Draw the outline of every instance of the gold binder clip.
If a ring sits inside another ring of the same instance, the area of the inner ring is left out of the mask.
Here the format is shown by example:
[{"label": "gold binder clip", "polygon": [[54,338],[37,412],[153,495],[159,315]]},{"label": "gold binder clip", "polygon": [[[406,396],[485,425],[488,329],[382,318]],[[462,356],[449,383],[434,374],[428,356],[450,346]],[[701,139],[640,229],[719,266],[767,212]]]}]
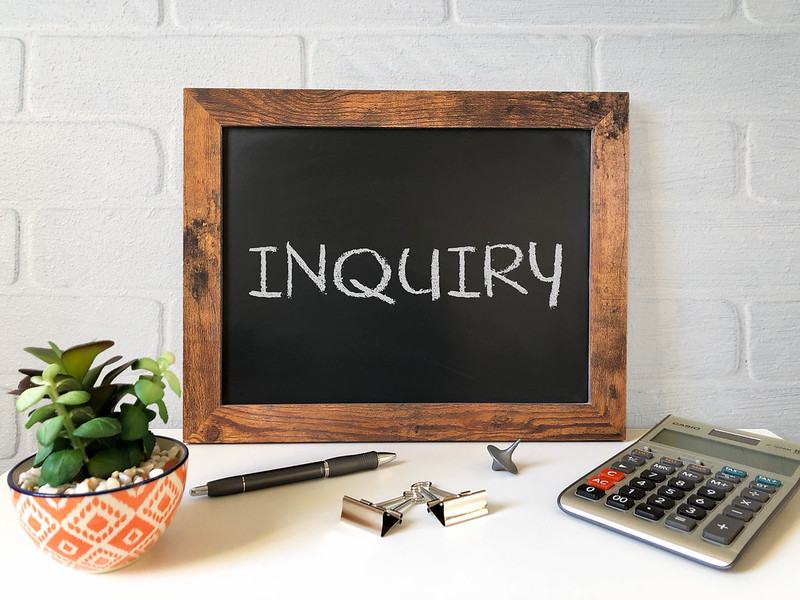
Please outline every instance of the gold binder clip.
[{"label": "gold binder clip", "polygon": [[428,511],[436,517],[443,526],[449,526],[484,516],[488,514],[487,495],[485,490],[475,492],[467,491],[459,493],[448,492],[434,486],[429,482],[418,482],[412,486],[412,490],[420,493],[428,499],[427,506]]},{"label": "gold binder clip", "polygon": [[391,528],[402,522],[403,515],[402,510],[408,506],[426,501],[421,495],[413,491],[405,491],[403,495],[392,499],[376,503],[365,500],[357,500],[348,496],[343,496],[341,519],[372,532],[377,533],[382,537],[386,535]]}]

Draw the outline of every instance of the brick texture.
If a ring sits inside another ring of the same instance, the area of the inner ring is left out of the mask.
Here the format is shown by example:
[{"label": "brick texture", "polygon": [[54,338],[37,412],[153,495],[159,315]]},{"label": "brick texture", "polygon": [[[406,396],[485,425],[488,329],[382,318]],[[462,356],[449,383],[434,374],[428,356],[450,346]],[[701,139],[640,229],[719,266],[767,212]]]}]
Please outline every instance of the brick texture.
[{"label": "brick texture", "polygon": [[9,209],[0,209],[0,285],[9,285],[14,283],[17,278],[18,262],[18,251],[19,245],[18,241],[19,219],[16,211]]},{"label": "brick texture", "polygon": [[645,37],[633,36],[605,36],[598,41],[597,58],[600,90],[628,90],[639,108],[654,113],[683,115],[689,113],[720,117],[731,115],[770,114],[793,114],[792,101],[800,92],[800,78],[787,75],[795,72],[795,65],[800,49],[800,35],[676,35]]},{"label": "brick texture", "polygon": [[575,23],[649,25],[671,23],[704,23],[722,20],[730,16],[732,9],[731,0],[698,0],[688,3],[682,0],[669,0],[645,4],[639,0],[563,0],[559,2],[537,1],[520,2],[516,0],[456,0],[456,11],[460,20],[466,23],[476,23],[526,25],[566,25]]},{"label": "brick texture", "polygon": [[152,131],[130,124],[85,121],[67,123],[63,122],[9,121],[0,123],[0,137],[3,141],[0,151],[0,196],[26,202],[42,202],[48,204],[85,204],[89,202],[112,203],[116,201],[128,201],[133,197],[153,195],[160,190],[162,175],[162,158],[157,138]]},{"label": "brick texture", "polygon": [[23,57],[23,45],[18,39],[0,38],[0,114],[18,112],[21,108],[21,100]]},{"label": "brick texture", "polygon": [[785,201],[800,201],[800,137],[800,121],[778,121],[776,122],[757,122],[750,126],[748,133],[747,174],[748,191],[753,197],[763,200],[780,202]]},{"label": "brick texture", "polygon": [[792,24],[793,25],[800,23],[800,2],[797,0],[769,0],[768,2],[763,0],[743,0],[743,5],[745,14],[756,23],[774,25]]},{"label": "brick texture", "polygon": [[785,302],[755,302],[747,307],[750,340],[748,358],[749,373],[756,381],[800,383],[800,301]]},{"label": "brick texture", "polygon": [[416,89],[535,89],[565,90],[587,88],[590,76],[590,42],[585,37],[513,35],[503,36],[472,36],[366,37],[328,39],[318,42],[313,49],[311,59],[311,87],[355,87],[381,89],[401,88]]},{"label": "brick texture", "polygon": [[51,0],[26,0],[22,2],[15,0],[0,0],[0,29],[78,29],[97,28],[105,30],[143,27],[152,28],[158,24],[160,15],[159,0],[59,0],[55,2]]},{"label": "brick texture", "polygon": [[130,290],[181,286],[181,264],[171,257],[181,256],[180,237],[173,233],[181,230],[181,212],[174,210],[132,209],[108,210],[56,210],[41,210],[31,220],[31,237],[46,240],[47,244],[37,244],[31,251],[32,277],[38,285],[77,289],[103,289],[120,293]]},{"label": "brick texture", "polygon": [[88,115],[134,114],[148,121],[162,121],[166,116],[174,120],[180,116],[184,87],[298,87],[301,82],[301,42],[295,37],[258,38],[254,37],[192,37],[174,36],[145,38],[111,37],[44,37],[34,43],[31,54],[32,68],[30,88],[31,105],[34,112]]},{"label": "brick texture", "polygon": [[258,10],[253,10],[253,2],[246,0],[228,0],[223,3],[216,0],[173,0],[174,19],[179,26],[193,28],[221,28],[235,30],[266,30],[288,27],[314,27],[323,26],[346,27],[385,27],[435,25],[443,22],[446,16],[445,2],[438,0],[404,0],[400,2],[389,0],[337,0],[334,10],[329,0],[273,0],[260,4]]},{"label": "brick texture", "polygon": [[[633,0],[340,0],[280,0],[258,3],[247,0],[0,0],[0,313],[5,316],[0,354],[0,386],[9,390],[16,382],[14,368],[28,364],[20,348],[52,339],[66,345],[97,337],[115,337],[126,355],[173,350],[180,358],[182,338],[182,90],[186,87],[286,87],[507,90],[609,90],[630,92],[628,371],[628,426],[649,427],[670,412],[731,427],[763,427],[797,440],[800,371],[797,322],[800,305],[800,122],[796,119],[800,84],[800,2],[796,0],[667,0],[643,3]],[[0,409],[0,470],[33,450],[34,444],[7,402]],[[181,424],[180,401],[171,400],[172,427]]]}]

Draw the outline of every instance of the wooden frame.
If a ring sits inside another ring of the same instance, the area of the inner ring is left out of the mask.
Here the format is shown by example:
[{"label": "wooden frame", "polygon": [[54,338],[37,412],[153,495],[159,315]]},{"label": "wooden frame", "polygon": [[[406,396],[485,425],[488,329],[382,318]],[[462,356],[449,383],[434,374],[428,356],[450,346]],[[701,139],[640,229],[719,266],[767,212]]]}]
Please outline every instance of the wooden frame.
[{"label": "wooden frame", "polygon": [[[184,440],[191,443],[496,440],[617,440],[625,437],[627,264],[628,93],[593,92],[515,92],[187,89],[184,93]],[[522,128],[591,130],[590,266],[589,331],[590,402],[579,404],[444,404],[396,403],[389,404],[231,405],[221,402],[222,218],[222,131],[227,126],[265,127]]]}]

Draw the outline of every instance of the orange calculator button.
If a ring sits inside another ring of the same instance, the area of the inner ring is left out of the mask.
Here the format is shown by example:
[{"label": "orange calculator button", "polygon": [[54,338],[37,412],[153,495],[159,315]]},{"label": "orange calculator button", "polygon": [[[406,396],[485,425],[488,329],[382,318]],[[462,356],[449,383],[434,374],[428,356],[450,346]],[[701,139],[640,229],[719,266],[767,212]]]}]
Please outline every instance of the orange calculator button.
[{"label": "orange calculator button", "polygon": [[622,481],[625,477],[625,474],[619,471],[614,470],[610,469],[604,469],[600,474],[600,476],[610,479],[616,482]]},{"label": "orange calculator button", "polygon": [[608,490],[614,486],[615,482],[608,478],[600,475],[594,477],[589,480],[588,484],[595,486],[604,490]]}]

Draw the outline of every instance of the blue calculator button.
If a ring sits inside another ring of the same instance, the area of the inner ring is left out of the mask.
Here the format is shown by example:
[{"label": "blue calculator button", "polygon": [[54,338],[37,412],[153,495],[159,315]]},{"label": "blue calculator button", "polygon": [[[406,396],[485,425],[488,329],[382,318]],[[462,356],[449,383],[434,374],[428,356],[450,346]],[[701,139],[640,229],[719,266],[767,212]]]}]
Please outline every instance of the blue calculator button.
[{"label": "blue calculator button", "polygon": [[755,481],[759,483],[769,485],[777,488],[781,486],[781,481],[777,479],[767,477],[760,475],[755,476]]},{"label": "blue calculator button", "polygon": [[731,468],[733,467],[724,466],[721,471],[726,474],[731,475],[737,477],[743,478],[747,476],[747,472],[739,469]]}]

